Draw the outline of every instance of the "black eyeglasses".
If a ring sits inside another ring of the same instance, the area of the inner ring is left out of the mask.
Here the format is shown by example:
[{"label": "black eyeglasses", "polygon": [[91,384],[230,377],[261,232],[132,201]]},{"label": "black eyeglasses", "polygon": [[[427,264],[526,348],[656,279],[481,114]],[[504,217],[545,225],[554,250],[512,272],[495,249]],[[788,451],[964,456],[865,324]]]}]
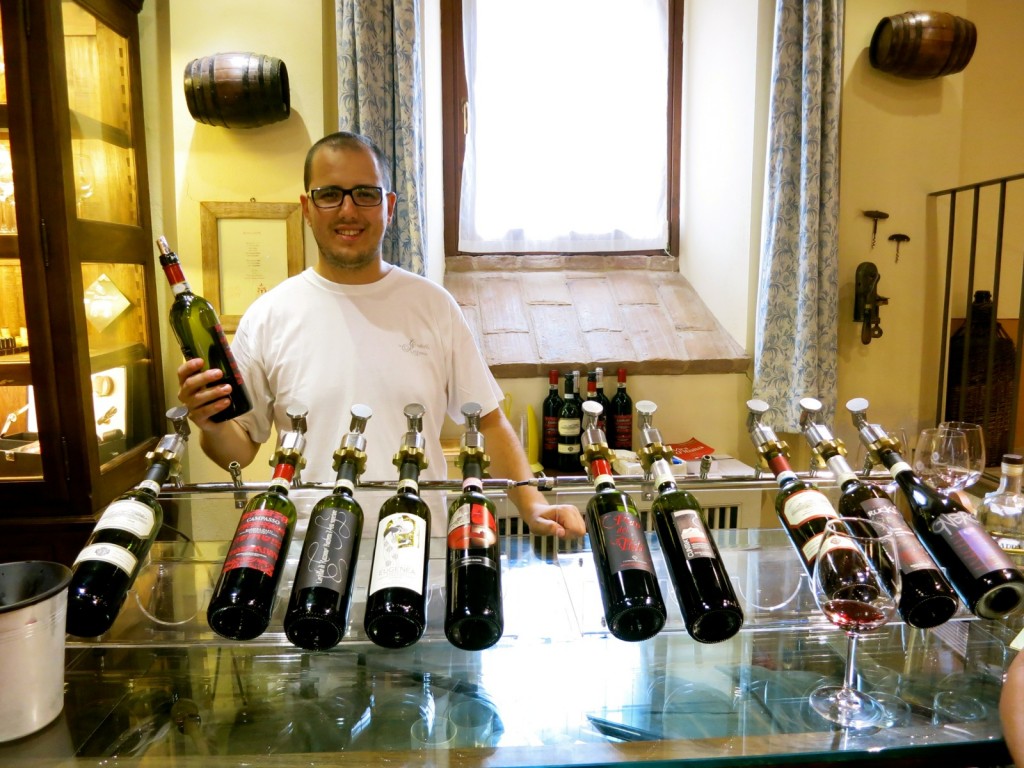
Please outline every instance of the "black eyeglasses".
[{"label": "black eyeglasses", "polygon": [[309,196],[315,207],[322,209],[331,209],[343,205],[346,196],[350,196],[355,205],[361,207],[372,207],[380,205],[383,199],[383,189],[378,186],[357,186],[348,190],[334,185],[310,189]]}]

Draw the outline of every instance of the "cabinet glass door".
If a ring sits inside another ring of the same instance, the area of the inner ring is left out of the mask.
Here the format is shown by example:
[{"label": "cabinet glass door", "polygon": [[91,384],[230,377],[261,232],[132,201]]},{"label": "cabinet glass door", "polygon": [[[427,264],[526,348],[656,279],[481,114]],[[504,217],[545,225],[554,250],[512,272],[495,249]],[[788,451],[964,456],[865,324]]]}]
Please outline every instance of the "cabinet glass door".
[{"label": "cabinet glass door", "polygon": [[129,42],[75,2],[66,0],[62,4],[66,65],[76,196],[76,210],[79,219],[138,226],[139,218],[135,146],[132,125]]},{"label": "cabinet glass door", "polygon": [[3,62],[3,50],[0,42],[0,482],[42,478],[42,468],[35,414],[29,358],[24,292],[18,246],[17,225],[15,219],[15,189],[8,126],[6,71]]}]

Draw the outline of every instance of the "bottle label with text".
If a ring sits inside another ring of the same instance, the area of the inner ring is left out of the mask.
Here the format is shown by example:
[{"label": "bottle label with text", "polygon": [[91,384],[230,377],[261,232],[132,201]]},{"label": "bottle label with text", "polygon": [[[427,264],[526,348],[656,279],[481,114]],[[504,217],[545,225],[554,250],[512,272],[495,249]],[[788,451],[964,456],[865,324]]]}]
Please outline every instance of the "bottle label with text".
[{"label": "bottle label with text", "polygon": [[829,501],[818,489],[809,488],[794,493],[785,500],[782,509],[782,513],[790,526],[796,528],[812,519],[825,518],[834,518],[839,516]]},{"label": "bottle label with text", "polygon": [[428,544],[426,537],[426,522],[418,516],[400,512],[383,517],[378,524],[369,591],[370,595],[387,588],[406,588],[420,595],[423,590],[424,549]]},{"label": "bottle label with text", "polygon": [[992,571],[1015,567],[1004,551],[995,543],[976,518],[966,512],[956,512],[938,516],[931,526],[932,532],[941,536],[951,547],[974,577],[980,577]]},{"label": "bottle label with text", "polygon": [[258,508],[243,512],[230,549],[224,562],[223,572],[241,568],[250,568],[261,572],[268,576],[273,576],[278,564],[284,540],[288,534],[288,519],[286,515],[271,509]]},{"label": "bottle label with text", "polygon": [[308,524],[314,536],[307,535],[300,563],[306,566],[296,572],[293,591],[314,587],[325,587],[341,594],[345,592],[358,539],[359,520],[351,510],[329,506],[312,514]]},{"label": "bottle label with text", "polygon": [[85,561],[100,561],[113,565],[130,576],[134,571],[138,562],[136,557],[125,548],[107,543],[99,543],[84,547],[72,565]]},{"label": "bottle label with text", "polygon": [[936,566],[915,534],[907,524],[897,507],[887,499],[872,498],[861,501],[860,506],[870,519],[878,521],[888,526],[893,532],[895,538],[899,568],[902,573],[935,568]]},{"label": "bottle label with text", "polygon": [[640,519],[622,507],[618,511],[606,513],[600,519],[606,545],[606,551],[611,573],[632,569],[642,570],[654,574],[654,567]]},{"label": "bottle label with text", "polygon": [[679,534],[684,555],[687,560],[698,558],[715,558],[714,548],[709,540],[698,511],[688,509],[684,509],[673,512],[674,524]]},{"label": "bottle label with text", "polygon": [[486,552],[498,543],[497,525],[493,514],[485,505],[477,503],[464,503],[457,507],[450,515],[447,532],[447,543],[450,569],[475,564],[481,564],[497,570],[497,564]]},{"label": "bottle label with text", "polygon": [[152,532],[156,522],[156,516],[154,510],[144,503],[130,499],[115,500],[108,506],[94,527],[94,531],[109,529],[114,529],[128,532],[142,539],[148,538]]}]

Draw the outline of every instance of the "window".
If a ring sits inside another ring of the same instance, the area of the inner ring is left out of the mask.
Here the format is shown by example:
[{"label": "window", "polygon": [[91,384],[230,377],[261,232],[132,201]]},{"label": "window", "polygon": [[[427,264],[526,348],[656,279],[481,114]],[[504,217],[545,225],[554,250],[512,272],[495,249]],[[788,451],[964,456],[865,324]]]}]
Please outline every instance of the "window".
[{"label": "window", "polygon": [[678,253],[680,95],[682,31],[682,0],[497,0],[442,0],[442,28],[445,154],[445,253]]}]

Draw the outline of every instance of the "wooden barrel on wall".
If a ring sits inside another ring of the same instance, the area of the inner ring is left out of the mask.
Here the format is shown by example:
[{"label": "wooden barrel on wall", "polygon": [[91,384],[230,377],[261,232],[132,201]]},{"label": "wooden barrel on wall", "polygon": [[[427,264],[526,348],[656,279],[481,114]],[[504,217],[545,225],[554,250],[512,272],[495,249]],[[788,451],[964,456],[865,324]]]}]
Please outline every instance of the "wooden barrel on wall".
[{"label": "wooden barrel on wall", "polygon": [[266,125],[286,119],[290,113],[290,95],[287,68],[280,59],[250,52],[228,52],[191,60],[185,67],[184,80],[186,103],[190,113],[197,122],[230,128],[251,128]]},{"label": "wooden barrel on wall", "polygon": [[949,13],[929,11],[911,11],[881,19],[875,30],[869,48],[870,62],[875,68],[902,77],[916,79],[929,79],[960,72],[967,66],[975,50],[977,32],[973,22]]}]

